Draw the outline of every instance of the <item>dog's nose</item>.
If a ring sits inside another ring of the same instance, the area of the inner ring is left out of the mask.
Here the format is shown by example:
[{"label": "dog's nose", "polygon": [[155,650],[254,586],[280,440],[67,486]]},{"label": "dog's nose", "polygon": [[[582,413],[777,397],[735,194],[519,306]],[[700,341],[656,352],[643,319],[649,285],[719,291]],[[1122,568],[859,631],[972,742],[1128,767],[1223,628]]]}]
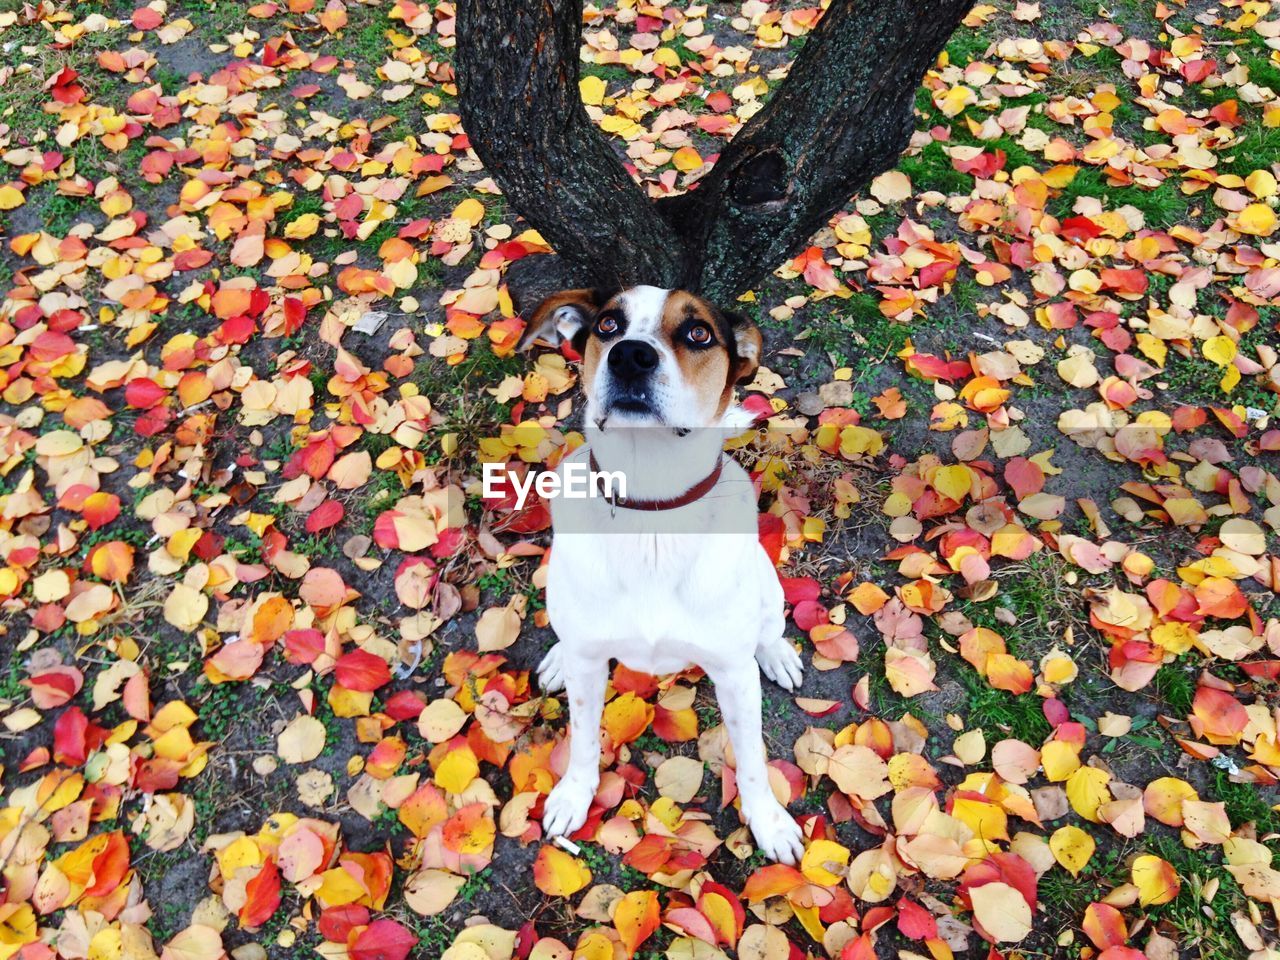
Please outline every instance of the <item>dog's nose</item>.
[{"label": "dog's nose", "polygon": [[639,380],[651,373],[658,365],[660,359],[656,349],[644,340],[621,340],[609,350],[608,364],[610,371],[621,380]]}]

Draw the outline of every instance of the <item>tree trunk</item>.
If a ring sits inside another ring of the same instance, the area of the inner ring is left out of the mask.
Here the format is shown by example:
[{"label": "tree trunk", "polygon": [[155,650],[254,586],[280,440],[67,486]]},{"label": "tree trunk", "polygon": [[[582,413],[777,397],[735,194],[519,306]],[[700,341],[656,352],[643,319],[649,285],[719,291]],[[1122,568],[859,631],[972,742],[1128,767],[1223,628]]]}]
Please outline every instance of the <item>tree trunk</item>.
[{"label": "tree trunk", "polygon": [[833,0],[774,96],[731,140],[710,172],[690,192],[655,204],[646,198],[585,112],[578,93],[582,0],[459,0],[457,70],[462,118],[476,153],[520,214],[539,230],[581,282],[681,286],[725,302],[751,287],[802,246],[856,191],[894,163],[913,129],[913,99],[920,80],[974,0]]}]

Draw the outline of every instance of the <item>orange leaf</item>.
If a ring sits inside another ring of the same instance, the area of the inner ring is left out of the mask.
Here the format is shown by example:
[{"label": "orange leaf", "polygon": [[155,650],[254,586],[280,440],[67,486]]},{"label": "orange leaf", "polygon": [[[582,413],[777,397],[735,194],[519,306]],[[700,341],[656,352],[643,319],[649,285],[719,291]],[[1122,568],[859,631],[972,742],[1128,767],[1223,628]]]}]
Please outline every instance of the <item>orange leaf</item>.
[{"label": "orange leaf", "polygon": [[603,725],[614,746],[633,741],[642,735],[652,721],[654,714],[653,707],[632,693],[627,692],[611,701],[605,708],[603,716]]},{"label": "orange leaf", "polygon": [[554,846],[544,845],[540,850],[533,866],[534,883],[540,891],[549,896],[568,897],[578,892],[591,882],[592,874],[583,862]]},{"label": "orange leaf", "polygon": [[107,581],[111,584],[120,584],[129,579],[129,573],[133,573],[133,547],[122,540],[110,540],[109,543],[99,544],[88,557],[88,565],[95,576]]},{"label": "orange leaf", "polygon": [[622,940],[622,944],[628,957],[634,955],[639,946],[649,938],[659,925],[659,905],[656,891],[650,890],[629,892],[620,900],[615,909],[613,920]]},{"label": "orange leaf", "polygon": [[806,877],[797,869],[783,864],[772,864],[758,869],[749,877],[742,892],[742,897],[749,902],[759,902],[772,897],[783,895],[807,883]]}]

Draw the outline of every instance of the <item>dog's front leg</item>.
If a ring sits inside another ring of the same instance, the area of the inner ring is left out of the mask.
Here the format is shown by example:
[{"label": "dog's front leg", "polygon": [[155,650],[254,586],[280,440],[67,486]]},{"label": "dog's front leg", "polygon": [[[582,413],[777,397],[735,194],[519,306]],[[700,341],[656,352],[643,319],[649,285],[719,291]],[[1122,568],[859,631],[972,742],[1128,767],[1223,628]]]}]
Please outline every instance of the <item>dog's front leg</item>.
[{"label": "dog's front leg", "polygon": [[546,836],[568,836],[580,828],[587,818],[590,805],[599,783],[600,729],[608,671],[607,662],[579,657],[564,652],[562,643],[561,667],[569,706],[570,758],[564,775],[548,796],[544,807],[543,828]]},{"label": "dog's front leg", "polygon": [[800,827],[774,795],[769,783],[761,716],[761,688],[759,670],[754,660],[745,657],[747,662],[708,673],[714,683],[722,717],[732,744],[736,761],[736,778],[743,815],[760,849],[773,860],[794,865],[803,854],[803,835]]}]

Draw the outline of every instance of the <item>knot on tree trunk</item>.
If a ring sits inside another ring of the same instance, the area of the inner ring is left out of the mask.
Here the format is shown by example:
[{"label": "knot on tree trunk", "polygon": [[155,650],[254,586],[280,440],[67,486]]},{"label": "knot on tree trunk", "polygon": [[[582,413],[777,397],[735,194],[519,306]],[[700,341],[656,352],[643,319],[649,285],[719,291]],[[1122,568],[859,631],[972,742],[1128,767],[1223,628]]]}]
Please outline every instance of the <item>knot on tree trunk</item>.
[{"label": "knot on tree trunk", "polygon": [[790,192],[790,168],[779,147],[768,147],[762,152],[746,160],[732,176],[729,189],[732,202],[739,207],[759,207],[786,202]]}]

